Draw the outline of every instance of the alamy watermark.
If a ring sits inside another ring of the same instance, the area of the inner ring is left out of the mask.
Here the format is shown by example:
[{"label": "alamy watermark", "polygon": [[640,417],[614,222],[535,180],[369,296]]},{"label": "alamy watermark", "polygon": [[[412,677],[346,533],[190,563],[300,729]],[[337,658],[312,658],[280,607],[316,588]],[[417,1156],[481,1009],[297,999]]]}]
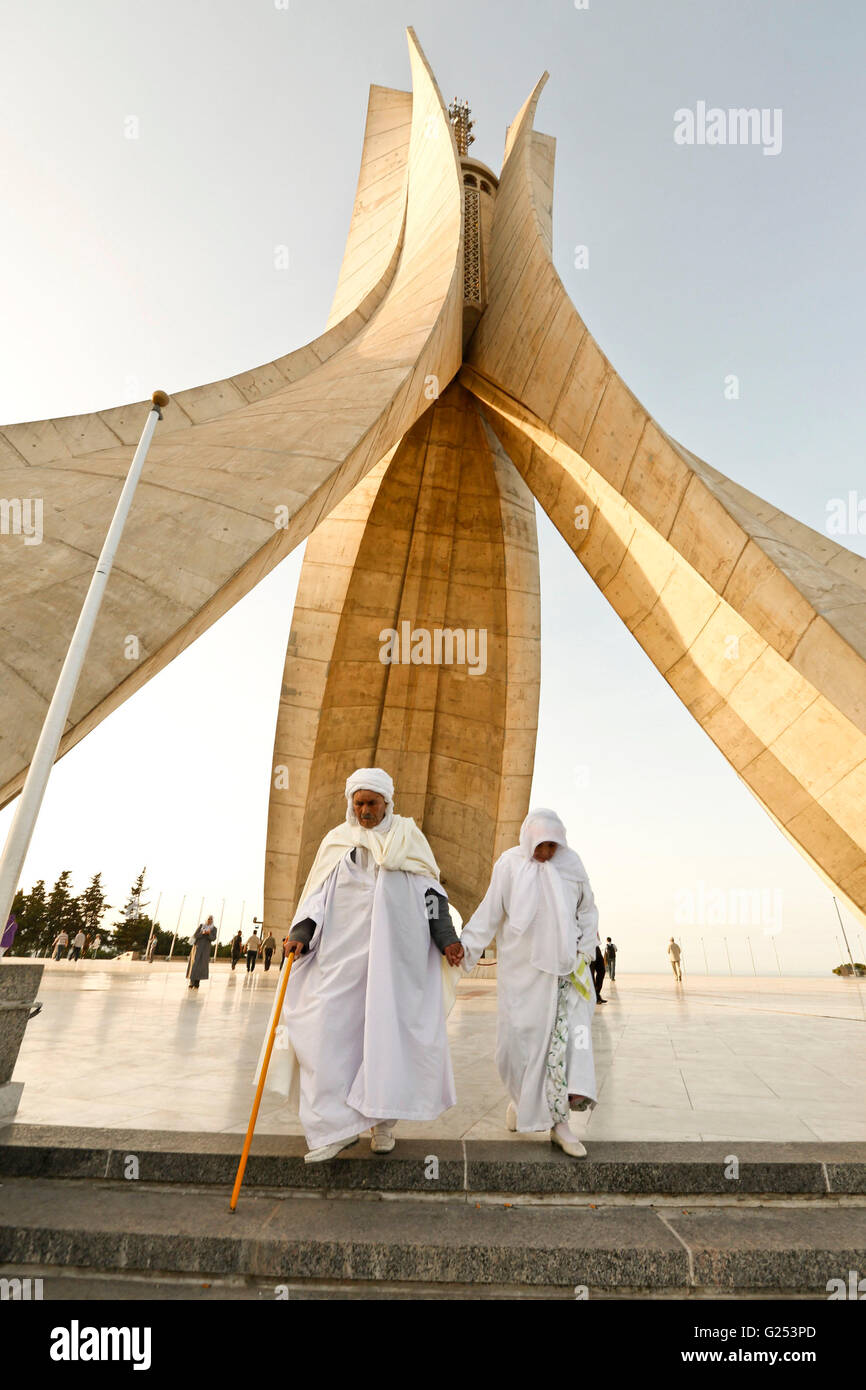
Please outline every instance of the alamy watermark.
[{"label": "alamy watermark", "polygon": [[382,664],[447,665],[466,665],[470,675],[483,675],[487,668],[487,629],[413,628],[410,621],[405,620],[400,623],[400,631],[394,628],[382,629],[379,634],[380,647],[379,659]]},{"label": "alamy watermark", "polygon": [[150,1369],[151,1363],[151,1328],[147,1326],[82,1326],[77,1319],[72,1319],[69,1326],[58,1326],[52,1329],[49,1356],[54,1361],[116,1361],[132,1362],[134,1371]]},{"label": "alamy watermark", "polygon": [[843,1278],[832,1278],[826,1282],[826,1287],[829,1297],[828,1301],[839,1300],[849,1300],[862,1301],[866,1300],[866,1278],[861,1278],[857,1270],[848,1270],[847,1284]]},{"label": "alamy watermark", "polygon": [[764,155],[778,156],[782,148],[782,108],[730,108],[708,107],[706,101],[698,100],[695,109],[681,108],[674,112],[674,143],[680,145],[761,145]]},{"label": "alamy watermark", "polygon": [[846,498],[831,498],[826,504],[827,515],[824,529],[828,535],[866,535],[866,495],[862,496],[855,490],[849,490]]},{"label": "alamy watermark", "polygon": [[10,535],[23,536],[25,545],[41,544],[43,537],[43,498],[0,498],[0,535],[5,536]]},{"label": "alamy watermark", "polygon": [[701,880],[694,887],[678,890],[675,894],[675,923],[680,926],[762,926],[766,932],[774,934],[782,929],[783,898],[782,889],[710,888]]},{"label": "alamy watermark", "polygon": [[0,1281],[0,1301],[41,1301],[43,1297],[43,1278],[2,1277]]}]

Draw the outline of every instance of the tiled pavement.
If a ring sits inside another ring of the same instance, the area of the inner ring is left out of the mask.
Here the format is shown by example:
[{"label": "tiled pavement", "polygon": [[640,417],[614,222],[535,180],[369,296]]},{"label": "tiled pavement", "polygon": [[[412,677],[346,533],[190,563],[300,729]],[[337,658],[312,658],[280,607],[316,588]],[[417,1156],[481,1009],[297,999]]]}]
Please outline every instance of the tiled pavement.
[{"label": "tiled pavement", "polygon": [[[866,987],[863,982],[828,979],[688,977],[681,987],[666,975],[625,975],[604,987],[610,1002],[596,1011],[593,1035],[600,1090],[598,1106],[590,1117],[573,1116],[573,1128],[589,1140],[866,1140]],[[17,1123],[244,1133],[253,1096],[252,1075],[271,1007],[277,974],[258,967],[252,976],[221,964],[196,994],[187,989],[182,966],[65,962],[48,965],[38,994],[44,1012],[28,1026],[13,1079],[26,1082]],[[397,1133],[405,1137],[509,1139],[503,1123],[506,1099],[494,1063],[496,1008],[495,983],[472,978],[462,982],[449,1027],[459,1103],[432,1125],[402,1123]],[[266,1091],[257,1127],[260,1133],[301,1134],[297,1119]]]}]

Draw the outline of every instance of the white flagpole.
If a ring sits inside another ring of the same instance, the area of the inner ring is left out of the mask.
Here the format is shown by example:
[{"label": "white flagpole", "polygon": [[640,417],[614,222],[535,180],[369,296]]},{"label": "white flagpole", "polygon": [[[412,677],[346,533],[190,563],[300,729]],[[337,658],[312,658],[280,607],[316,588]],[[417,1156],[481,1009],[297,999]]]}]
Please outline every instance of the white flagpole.
[{"label": "white flagpole", "polygon": [[216,936],[213,944],[214,946],[214,960],[216,960],[217,956],[219,941],[223,919],[225,903],[225,899],[223,899],[219,923]]},{"label": "white flagpole", "polygon": [[160,902],[161,902],[161,891],[157,899],[156,908],[151,919],[151,927],[145,954],[145,958],[147,958],[147,952],[150,948],[150,944],[155,932]]},{"label": "white flagpole", "polygon": [[50,703],[0,860],[0,921],[6,922],[19,881],[35,825],[69,712],[121,536],[157,422],[162,418],[161,409],[170,400],[165,392],[154,391],[152,405],[123,487],[86,596]]},{"label": "white flagpole", "polygon": [[170,947],[168,959],[171,960],[178,935],[182,913],[185,902],[185,893],[182,898],[181,905],[179,910],[176,928]]}]

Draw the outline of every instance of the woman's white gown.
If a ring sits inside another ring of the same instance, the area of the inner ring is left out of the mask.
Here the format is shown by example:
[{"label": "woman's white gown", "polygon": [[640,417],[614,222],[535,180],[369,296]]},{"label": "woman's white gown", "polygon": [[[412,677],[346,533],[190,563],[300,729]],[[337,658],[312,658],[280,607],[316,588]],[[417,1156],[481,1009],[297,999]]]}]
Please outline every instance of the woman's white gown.
[{"label": "woman's white gown", "polygon": [[[465,952],[464,969],[473,969],[486,946],[496,937],[498,1006],[496,1060],[500,1076],[517,1109],[517,1130],[526,1132],[550,1129],[552,1122],[546,1095],[547,1059],[556,1016],[559,977],[539,970],[532,964],[533,932],[545,929],[542,919],[518,935],[509,925],[509,906],[514,874],[522,861],[520,848],[516,847],[505,852],[495,864],[487,894],[464,928],[460,939]],[[592,986],[587,1000],[571,985],[568,994],[568,1042],[566,1072],[569,1093],[597,1100],[591,1029],[596,1000]],[[592,961],[598,941],[598,915],[588,878],[583,870],[579,883],[563,879],[563,888],[577,922],[576,943],[578,952]]]}]

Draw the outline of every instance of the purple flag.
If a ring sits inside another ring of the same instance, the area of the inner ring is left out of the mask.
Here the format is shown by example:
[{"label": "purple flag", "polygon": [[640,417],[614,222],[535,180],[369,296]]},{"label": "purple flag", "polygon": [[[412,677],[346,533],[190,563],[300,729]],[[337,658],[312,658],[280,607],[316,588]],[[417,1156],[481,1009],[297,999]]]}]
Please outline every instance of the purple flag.
[{"label": "purple flag", "polygon": [[12,946],[18,927],[17,920],[10,914],[6,927],[0,940],[0,947],[8,949]]}]

